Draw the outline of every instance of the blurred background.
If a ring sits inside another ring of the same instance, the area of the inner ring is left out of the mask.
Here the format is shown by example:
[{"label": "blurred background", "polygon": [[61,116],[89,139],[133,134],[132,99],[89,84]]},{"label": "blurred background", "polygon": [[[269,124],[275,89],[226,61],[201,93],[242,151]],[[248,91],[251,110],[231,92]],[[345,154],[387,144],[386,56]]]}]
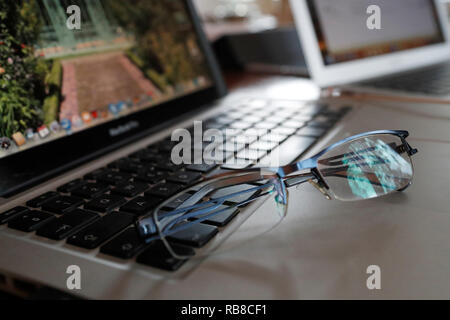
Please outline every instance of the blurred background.
[{"label": "blurred background", "polygon": [[[224,34],[243,32],[255,32],[282,27],[288,27],[293,25],[293,18],[290,9],[289,0],[194,0],[198,10],[204,22],[207,33],[212,41]],[[449,12],[450,19],[450,0],[444,0],[444,2],[448,2]]]},{"label": "blurred background", "polygon": [[[203,22],[205,31],[212,44],[217,57],[223,69],[227,71],[236,70],[258,73],[284,74],[307,77],[309,74],[291,11],[289,0],[193,0],[195,4]],[[450,19],[450,0],[440,0],[447,3]]]},{"label": "blurred background", "polygon": [[289,0],[194,0],[197,9],[205,24],[205,28],[209,38],[214,40],[224,34],[243,32],[255,32],[293,25],[293,19],[289,4]]}]

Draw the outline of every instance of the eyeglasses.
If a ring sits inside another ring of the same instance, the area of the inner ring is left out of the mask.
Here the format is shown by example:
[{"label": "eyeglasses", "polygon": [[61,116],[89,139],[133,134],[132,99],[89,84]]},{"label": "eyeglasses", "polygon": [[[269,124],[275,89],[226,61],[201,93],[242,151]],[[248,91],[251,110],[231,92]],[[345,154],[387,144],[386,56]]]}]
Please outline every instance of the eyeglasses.
[{"label": "eyeglasses", "polygon": [[[189,237],[197,248],[195,256],[202,256],[237,246],[254,237],[271,230],[279,224],[287,215],[289,194],[288,189],[309,182],[329,200],[354,201],[374,198],[405,190],[412,182],[414,172],[411,156],[419,152],[407,143],[406,139],[409,135],[408,131],[385,130],[364,133],[347,138],[328,147],[311,158],[281,167],[271,168],[255,168],[240,170],[234,170],[214,176],[172,197],[160,205],[150,214],[138,220],[136,224],[139,234],[147,243],[160,240],[175,259],[189,259],[195,252],[183,250],[175,244],[182,238]],[[250,203],[266,204],[266,197],[271,197],[276,210],[239,211]],[[217,225],[226,224],[227,220],[232,220],[217,233],[205,227],[204,223]],[[183,203],[177,208],[173,209],[177,202]]]}]

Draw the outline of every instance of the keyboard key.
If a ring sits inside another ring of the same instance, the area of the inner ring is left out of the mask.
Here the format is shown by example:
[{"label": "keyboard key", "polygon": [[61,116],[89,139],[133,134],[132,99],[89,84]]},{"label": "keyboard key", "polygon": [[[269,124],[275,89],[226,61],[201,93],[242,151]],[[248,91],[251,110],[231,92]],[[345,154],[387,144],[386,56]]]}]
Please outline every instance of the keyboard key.
[{"label": "keyboard key", "polygon": [[200,248],[204,246],[218,233],[218,229],[216,227],[204,224],[197,223],[193,225],[187,229],[183,230],[171,235],[168,237],[169,241],[170,241],[197,248]]},{"label": "keyboard key", "polygon": [[13,219],[8,223],[8,227],[14,229],[19,230],[25,232],[31,232],[35,231],[49,222],[55,218],[55,216],[51,214],[39,211],[29,211]]},{"label": "keyboard key", "polygon": [[[208,217],[208,219],[201,222],[208,224],[219,227],[223,227],[233,220],[234,216],[235,218],[239,212],[239,209],[234,207],[230,207],[226,210],[227,206],[221,206],[217,208],[216,212],[221,210],[225,210],[224,211],[215,215]],[[192,219],[193,220],[201,218],[205,216],[206,215],[201,215],[203,216],[198,216]]]},{"label": "keyboard key", "polygon": [[224,125],[228,125],[235,121],[235,119],[228,117],[225,115],[221,115],[216,118],[213,120],[217,123],[223,124]]},{"label": "keyboard key", "polygon": [[127,229],[108,243],[104,245],[100,248],[100,252],[109,255],[119,258],[124,259],[129,259],[136,255],[140,251],[147,245],[142,240],[135,229],[136,228],[132,227]]},{"label": "keyboard key", "polygon": [[109,190],[109,186],[99,183],[89,183],[85,185],[83,185],[72,191],[72,194],[87,199],[91,199],[96,197]]},{"label": "keyboard key", "polygon": [[56,192],[51,191],[44,194],[27,202],[27,206],[35,208],[41,207],[44,203],[59,196],[60,195]]},{"label": "keyboard key", "polygon": [[202,177],[200,173],[196,172],[184,171],[180,171],[168,176],[167,181],[172,182],[178,184],[190,185],[198,180]]},{"label": "keyboard key", "polygon": [[321,137],[324,133],[325,135],[326,130],[322,128],[304,127],[297,132],[296,135],[302,136]]},{"label": "keyboard key", "polygon": [[[179,269],[187,260],[182,260],[174,258],[168,251],[167,249],[161,241],[156,241],[151,244],[149,248],[139,255],[136,259],[137,263],[164,270],[169,271],[175,271]],[[194,249],[174,244],[170,246],[178,255],[185,256],[192,256],[195,254]]]},{"label": "keyboard key", "polygon": [[147,168],[149,166],[144,163],[137,162],[131,161],[126,161],[118,166],[118,168],[121,172],[136,173],[137,173]]},{"label": "keyboard key", "polygon": [[273,122],[265,121],[263,121],[255,124],[255,128],[261,129],[265,129],[269,130],[274,128],[277,127],[278,124]]},{"label": "keyboard key", "polygon": [[212,170],[217,167],[217,164],[209,164],[203,163],[205,164],[192,164],[187,166],[186,169],[186,170],[198,172],[202,173],[206,173]]},{"label": "keyboard key", "polygon": [[83,204],[84,200],[80,198],[67,196],[60,196],[45,203],[42,207],[43,210],[58,214],[62,214],[66,213]]},{"label": "keyboard key", "polygon": [[281,143],[287,139],[287,136],[282,134],[280,134],[270,133],[266,135],[262,137],[261,136],[261,141],[275,142],[279,144],[280,143]]},{"label": "keyboard key", "polygon": [[134,216],[130,214],[114,212],[107,215],[75,234],[68,238],[67,242],[72,245],[88,249],[94,249],[110,238],[130,225],[134,222]]},{"label": "keyboard key", "polygon": [[226,135],[223,140],[230,140],[232,137],[244,134],[244,131],[239,129],[227,128],[226,129],[225,133]]},{"label": "keyboard key", "polygon": [[111,185],[117,185],[128,182],[132,177],[132,175],[127,173],[121,172],[108,171],[103,175],[97,178],[98,181]]},{"label": "keyboard key", "polygon": [[148,184],[137,182],[129,182],[118,186],[112,190],[112,193],[120,195],[127,197],[133,197],[143,192],[148,189]]},{"label": "keyboard key", "polygon": [[165,171],[175,172],[180,170],[185,166],[183,165],[176,165],[173,163],[172,163],[170,159],[166,159],[168,160],[160,161],[160,162],[156,164],[156,168],[160,170]]},{"label": "keyboard key", "polygon": [[292,128],[284,127],[280,126],[280,127],[275,128],[271,130],[271,133],[285,135],[285,136],[289,136],[293,134],[297,131],[298,128]]},{"label": "keyboard key", "polygon": [[169,210],[175,210],[179,207],[187,200],[191,197],[191,195],[187,193],[183,193],[185,194],[182,194],[172,201],[169,204],[165,205],[164,209]]},{"label": "keyboard key", "polygon": [[250,145],[250,149],[258,150],[262,150],[268,152],[272,150],[277,146],[278,146],[278,143],[274,142],[266,141],[258,141]]},{"label": "keyboard key", "polygon": [[230,128],[239,129],[244,130],[249,128],[252,127],[252,123],[244,121],[236,121],[229,125]]},{"label": "keyboard key", "polygon": [[242,133],[242,135],[247,136],[253,136],[259,139],[263,136],[264,136],[270,132],[270,131],[266,129],[250,128]]},{"label": "keyboard key", "polygon": [[1,214],[0,215],[0,225],[3,224],[4,224],[21,214],[23,214],[29,211],[29,209],[25,207],[19,206],[14,208],[13,208]]},{"label": "keyboard key", "polygon": [[160,198],[150,196],[146,196],[144,197],[139,197],[130,201],[125,205],[121,207],[121,211],[124,211],[132,213],[139,215],[143,215],[148,213],[159,205],[163,200]]},{"label": "keyboard key", "polygon": [[222,150],[226,152],[229,152],[236,153],[245,148],[245,144],[241,143],[237,143],[229,141],[221,145],[219,145],[218,150]]},{"label": "keyboard key", "polygon": [[181,185],[170,183],[162,183],[155,186],[148,190],[145,194],[147,196],[154,196],[160,198],[166,199],[174,195],[182,189]]},{"label": "keyboard key", "polygon": [[140,172],[135,178],[137,180],[152,184],[156,184],[164,180],[165,180],[168,175],[168,173],[163,171],[149,170],[144,172]]},{"label": "keyboard key", "polygon": [[263,117],[265,120],[268,116],[269,117],[274,114],[276,114],[276,110],[270,109],[272,108],[268,108],[266,109],[262,109],[255,111],[258,115],[259,116]]},{"label": "keyboard key", "polygon": [[294,120],[304,123],[312,120],[312,116],[311,116],[304,114],[298,114],[296,115],[295,115],[291,118]]},{"label": "keyboard key", "polygon": [[304,126],[305,125],[305,121],[288,120],[288,121],[283,122],[282,125],[283,127],[290,128],[298,129]]},{"label": "keyboard key", "polygon": [[203,155],[203,159],[205,162],[212,163],[223,163],[225,160],[230,158],[234,156],[234,152],[217,151],[215,151],[211,153],[213,154],[205,154]]},{"label": "keyboard key", "polygon": [[122,172],[129,173],[137,173],[145,169],[147,165],[143,163],[129,159],[122,159],[112,164],[114,168],[115,168]]},{"label": "keyboard key", "polygon": [[235,136],[230,139],[231,142],[241,144],[247,145],[251,144],[257,140],[257,135],[237,135],[239,136]]},{"label": "keyboard key", "polygon": [[263,117],[259,116],[258,113],[253,113],[255,114],[246,115],[244,119],[243,117],[243,121],[248,122],[254,124],[262,121],[263,119]]},{"label": "keyboard key", "polygon": [[[210,198],[215,199],[220,198],[225,196],[255,188],[257,186],[247,184],[243,184],[241,185],[237,185],[220,189],[212,194]],[[255,191],[250,191],[242,193],[243,194],[238,194],[226,200],[225,203],[236,204],[243,202],[249,199],[253,196],[258,194],[261,190],[253,190]]]},{"label": "keyboard key", "polygon": [[268,105],[269,101],[270,100],[264,99],[254,99],[248,102],[244,103],[250,108],[255,109],[265,108]]},{"label": "keyboard key", "polygon": [[55,240],[60,240],[64,239],[77,232],[84,227],[100,218],[97,214],[88,211],[77,209],[57,219],[53,220],[38,230],[36,234],[40,236]]},{"label": "keyboard key", "polygon": [[67,193],[69,193],[82,185],[86,184],[86,182],[81,179],[76,179],[62,186],[57,189],[58,192]]},{"label": "keyboard key", "polygon": [[209,120],[205,122],[204,121],[203,126],[204,130],[213,129],[220,129],[224,127],[224,124],[220,123],[221,122],[216,122],[213,120]]},{"label": "keyboard key", "polygon": [[247,160],[256,161],[259,159],[260,159],[266,155],[266,152],[262,150],[256,150],[248,149],[244,149],[236,155],[236,158],[239,159],[243,159]]},{"label": "keyboard key", "polygon": [[203,142],[201,143],[193,143],[192,149],[193,148],[195,150],[201,150],[203,151],[212,144],[212,146],[208,149],[210,149],[214,146],[214,142],[213,144],[210,142]]},{"label": "keyboard key", "polygon": [[289,164],[296,160],[312,146],[316,142],[316,138],[308,137],[292,136],[269,154],[268,156],[262,159],[258,162],[258,166],[265,167],[276,167]]},{"label": "keyboard key", "polygon": [[273,115],[271,115],[265,119],[266,122],[270,122],[278,125],[279,124],[286,120],[286,118],[282,116],[278,116],[276,113]]},{"label": "keyboard key", "polygon": [[228,117],[235,119],[237,121],[243,119],[248,112],[245,111],[241,109],[231,109],[233,110],[228,110],[226,113]]},{"label": "keyboard key", "polygon": [[104,213],[104,212],[108,212],[124,204],[126,201],[123,197],[114,195],[103,195],[99,197],[94,199],[87,203],[84,207],[87,209]]}]

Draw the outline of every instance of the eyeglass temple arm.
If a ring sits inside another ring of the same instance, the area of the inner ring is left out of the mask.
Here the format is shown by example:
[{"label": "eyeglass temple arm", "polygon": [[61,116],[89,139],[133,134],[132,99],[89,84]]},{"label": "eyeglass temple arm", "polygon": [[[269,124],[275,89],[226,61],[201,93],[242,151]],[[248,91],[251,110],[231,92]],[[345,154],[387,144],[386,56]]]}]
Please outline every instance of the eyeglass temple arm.
[{"label": "eyeglass temple arm", "polygon": [[[217,210],[227,199],[251,192],[256,192],[251,197],[234,205],[237,207],[243,206],[271,193],[269,192],[257,192],[260,190],[271,187],[272,183],[269,183],[249,189],[233,193],[229,195],[191,206],[178,209],[171,212],[167,215],[161,216],[161,220],[168,217],[178,215],[176,218],[162,228],[162,233],[166,236],[170,235],[188,228],[194,224],[197,224],[206,220],[229,209],[228,207],[223,209]],[[159,238],[157,235],[157,231],[155,228],[153,216],[148,216],[141,219],[136,223],[140,235],[148,241],[152,241]],[[195,220],[184,223],[186,224],[175,226],[181,222],[191,218],[196,218]],[[171,227],[176,226],[175,228]]]},{"label": "eyeglass temple arm", "polygon": [[[245,193],[251,192],[255,192],[254,196],[247,200],[247,203],[253,201],[262,196],[257,194],[258,190],[270,187],[271,183],[266,184],[245,190],[237,192],[218,198],[208,201],[199,203],[202,199],[213,191],[225,187],[229,187],[244,183],[250,183],[265,178],[269,179],[275,175],[272,172],[265,175],[256,170],[249,170],[241,175],[228,177],[230,174],[217,175],[216,178],[223,178],[206,185],[195,193],[184,203],[182,207],[161,216],[161,218],[178,215],[182,215],[186,218],[185,213],[191,210],[196,210],[197,216],[202,214],[199,210],[205,209],[214,210],[221,205],[227,200]],[[137,228],[142,237],[146,237],[155,233],[155,224],[153,214],[151,214],[141,218],[136,221]],[[237,206],[246,204],[244,203],[240,203]]]}]

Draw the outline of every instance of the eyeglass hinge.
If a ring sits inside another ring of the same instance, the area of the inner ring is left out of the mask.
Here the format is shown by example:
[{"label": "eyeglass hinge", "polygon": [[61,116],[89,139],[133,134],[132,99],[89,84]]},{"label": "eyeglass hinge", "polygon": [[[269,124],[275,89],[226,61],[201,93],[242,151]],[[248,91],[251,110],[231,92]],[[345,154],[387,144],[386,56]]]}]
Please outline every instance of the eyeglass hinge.
[{"label": "eyeglass hinge", "polygon": [[324,195],[327,200],[332,200],[331,196],[330,196],[325,188],[319,183],[311,179],[310,179],[307,181],[311,184]]}]

